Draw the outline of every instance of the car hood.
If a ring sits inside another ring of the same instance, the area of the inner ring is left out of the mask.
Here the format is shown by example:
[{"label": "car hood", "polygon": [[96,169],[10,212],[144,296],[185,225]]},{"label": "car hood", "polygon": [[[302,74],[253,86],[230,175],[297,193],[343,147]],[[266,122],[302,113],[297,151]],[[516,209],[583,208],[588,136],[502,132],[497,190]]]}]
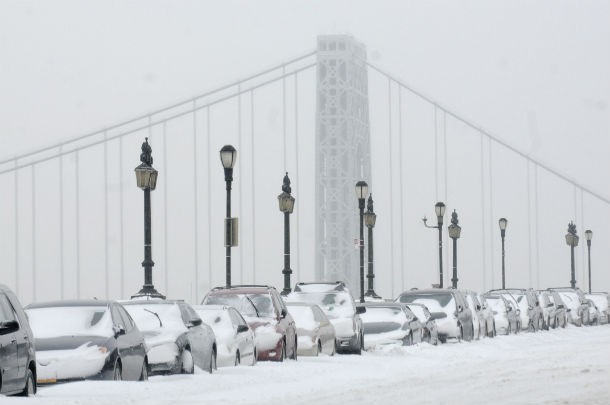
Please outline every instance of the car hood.
[{"label": "car hood", "polygon": [[76,349],[86,344],[90,346],[94,345],[99,346],[106,346],[108,341],[112,340],[112,338],[101,336],[61,336],[63,337],[47,338],[43,338],[35,339],[35,345],[36,351],[63,350],[71,350]]}]

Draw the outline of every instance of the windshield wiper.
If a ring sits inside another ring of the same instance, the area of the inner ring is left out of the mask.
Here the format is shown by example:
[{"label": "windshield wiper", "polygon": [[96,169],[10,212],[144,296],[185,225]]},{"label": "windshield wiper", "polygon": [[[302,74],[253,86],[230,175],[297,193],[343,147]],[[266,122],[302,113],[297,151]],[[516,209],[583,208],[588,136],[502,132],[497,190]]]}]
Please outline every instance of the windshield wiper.
[{"label": "windshield wiper", "polygon": [[249,296],[246,295],[245,297],[252,305],[256,313],[257,317],[259,317],[260,319],[260,315],[256,306]]},{"label": "windshield wiper", "polygon": [[144,311],[146,311],[156,316],[159,321],[160,325],[160,327],[164,327],[163,326],[162,322],[158,314],[155,312],[148,309],[144,308]]}]

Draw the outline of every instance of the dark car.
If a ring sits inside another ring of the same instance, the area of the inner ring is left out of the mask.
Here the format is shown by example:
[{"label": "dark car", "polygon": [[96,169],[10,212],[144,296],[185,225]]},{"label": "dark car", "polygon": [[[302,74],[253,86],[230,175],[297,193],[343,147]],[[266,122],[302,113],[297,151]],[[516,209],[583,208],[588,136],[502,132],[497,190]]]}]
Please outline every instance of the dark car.
[{"label": "dark car", "polygon": [[0,383],[0,394],[7,395],[13,395],[17,394],[28,396],[36,393],[36,377],[37,373],[33,334],[26,315],[19,301],[13,292],[6,286],[0,284],[0,362],[1,366]]},{"label": "dark car", "polygon": [[444,343],[449,338],[454,338],[459,341],[463,339],[469,341],[473,339],[474,335],[473,319],[471,310],[468,306],[463,294],[460,290],[454,289],[427,289],[423,290],[411,290],[402,293],[395,301],[408,304],[413,303],[420,303],[427,306],[436,322],[439,340]]},{"label": "dark car", "polygon": [[356,306],[353,297],[344,282],[339,281],[335,282],[316,282],[308,283],[300,282],[296,284],[293,292],[285,298],[290,301],[311,303],[319,306],[334,326],[336,337],[336,349],[338,353],[348,353],[361,354],[364,347],[364,336],[362,326],[362,321],[360,315],[366,311],[365,306]]},{"label": "dark car", "polygon": [[146,299],[139,299],[123,302],[125,308],[133,318],[140,329],[149,348],[148,355],[149,366],[152,373],[178,373],[193,374],[196,366],[211,373],[216,369],[216,361],[217,351],[215,335],[211,327],[203,323],[200,317],[190,305],[180,300]]},{"label": "dark car", "polygon": [[25,308],[35,337],[38,384],[87,379],[126,380],[146,380],[148,376],[147,356],[144,338],[130,316],[120,304],[114,301],[92,300],[67,300],[31,304]]},{"label": "dark car", "polygon": [[297,335],[295,322],[288,310],[281,296],[274,287],[261,285],[237,285],[228,288],[224,287],[217,287],[210,291],[203,300],[202,305],[224,305],[231,306],[238,310],[245,319],[250,327],[254,330],[258,360],[265,360],[282,361],[287,357],[297,360]]}]

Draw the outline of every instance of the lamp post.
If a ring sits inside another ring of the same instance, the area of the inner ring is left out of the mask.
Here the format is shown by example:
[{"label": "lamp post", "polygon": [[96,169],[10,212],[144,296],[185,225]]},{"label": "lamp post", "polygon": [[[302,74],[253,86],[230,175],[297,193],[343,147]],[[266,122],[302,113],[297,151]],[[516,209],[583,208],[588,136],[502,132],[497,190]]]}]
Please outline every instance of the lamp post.
[{"label": "lamp post", "polygon": [[505,233],[507,225],[507,221],[506,218],[500,218],[499,223],[500,231],[501,235],[502,253],[502,289],[505,289]]},{"label": "lamp post", "polygon": [[586,230],[585,232],[585,236],[587,241],[588,255],[588,273],[589,289],[589,293],[593,292],[592,291],[591,284],[591,254],[590,256],[591,250],[591,241],[593,236],[593,232],[590,230]]},{"label": "lamp post", "polygon": [[152,267],[155,265],[152,259],[151,238],[151,207],[150,192],[155,189],[158,173],[153,167],[152,149],[148,143],[148,138],[145,138],[145,142],[142,144],[140,158],[141,164],[135,168],[137,186],[144,191],[144,261],[141,263],[144,268],[144,284],[142,288],[139,292],[132,296],[132,298],[146,296],[163,299],[166,298],[155,289],[152,280]]},{"label": "lamp post", "polygon": [[356,193],[358,200],[360,223],[359,229],[360,231],[359,245],[360,255],[360,302],[364,304],[364,237],[363,222],[365,203],[365,199],[368,194],[368,184],[364,181],[358,181],[356,184]]},{"label": "lamp post", "polygon": [[220,151],[220,158],[224,171],[226,186],[226,208],[225,231],[226,264],[226,287],[231,288],[231,247],[235,245],[236,235],[233,235],[233,226],[234,222],[231,216],[231,184],[233,180],[233,169],[236,162],[237,152],[235,148],[231,145],[224,145]]},{"label": "lamp post", "polygon": [[376,215],[373,209],[373,204],[372,193],[368,196],[367,207],[367,211],[364,215],[364,222],[368,229],[368,272],[367,276],[368,282],[368,289],[364,296],[375,298],[382,298],[376,294],[374,290],[374,268],[373,233],[373,229],[376,223]]},{"label": "lamp post", "polygon": [[571,287],[574,288],[576,287],[575,272],[574,249],[575,246],[578,246],[579,238],[577,235],[576,226],[573,222],[570,222],[568,226],[568,232],[565,236],[566,242],[571,248]]},{"label": "lamp post", "polygon": [[457,241],[460,237],[461,232],[461,228],[458,224],[458,215],[455,210],[452,214],[451,225],[448,226],[449,237],[453,240],[453,269],[452,284],[452,288],[457,289],[458,284],[457,269]]},{"label": "lamp post", "polygon": [[437,226],[431,226],[427,225],[427,219],[425,216],[423,219],[424,225],[429,228],[433,228],[438,229],[439,235],[439,288],[443,288],[443,276],[442,253],[442,231],[443,219],[446,207],[443,202],[437,202],[435,206],[435,211],[437,218]]},{"label": "lamp post", "polygon": [[284,213],[284,269],[281,271],[284,276],[284,287],[281,294],[285,296],[291,292],[290,284],[290,276],[293,272],[290,268],[290,227],[289,216],[293,211],[295,202],[295,198],[291,196],[291,189],[290,185],[291,183],[287,172],[283,179],[282,192],[278,197],[280,211]]}]

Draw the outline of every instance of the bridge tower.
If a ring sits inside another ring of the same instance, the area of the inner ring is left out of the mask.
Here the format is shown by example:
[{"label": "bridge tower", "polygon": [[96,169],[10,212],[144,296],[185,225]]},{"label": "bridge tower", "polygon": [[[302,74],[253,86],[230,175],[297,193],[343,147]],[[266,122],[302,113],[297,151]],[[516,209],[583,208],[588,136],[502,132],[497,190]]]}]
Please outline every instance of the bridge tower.
[{"label": "bridge tower", "polygon": [[318,36],[317,51],[316,147],[316,275],[318,280],[335,281],[344,280],[355,295],[359,290],[359,254],[355,244],[359,234],[358,206],[355,191],[355,183],[359,180],[365,180],[371,189],[370,131],[368,101],[368,82],[366,64],[366,48],[349,35]]}]

